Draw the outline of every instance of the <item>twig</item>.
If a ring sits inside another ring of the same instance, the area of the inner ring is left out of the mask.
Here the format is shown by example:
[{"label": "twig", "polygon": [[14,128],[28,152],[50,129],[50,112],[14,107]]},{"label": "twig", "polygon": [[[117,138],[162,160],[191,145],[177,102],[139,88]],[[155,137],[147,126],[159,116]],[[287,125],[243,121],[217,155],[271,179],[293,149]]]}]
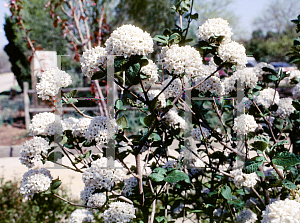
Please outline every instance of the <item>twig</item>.
[{"label": "twig", "polygon": [[115,195],[119,197],[117,198],[127,202],[131,204],[133,204],[133,202],[129,199],[123,196],[122,196],[116,192],[115,191],[111,191],[113,195]]},{"label": "twig", "polygon": [[93,207],[84,205],[77,204],[67,200],[66,199],[61,197],[58,195],[54,193],[51,193],[52,195],[62,200],[71,205],[76,206],[88,208],[99,209],[97,207]]},{"label": "twig", "polygon": [[[73,103],[69,103],[78,113],[84,117],[88,118],[93,119],[93,117],[86,115],[77,108]],[[67,104],[67,97],[65,93],[63,93],[63,96],[66,98],[62,98]]]},{"label": "twig", "polygon": [[252,190],[256,195],[264,206],[265,208],[266,206],[266,205],[264,201],[260,195],[258,193],[254,187],[251,187]]}]

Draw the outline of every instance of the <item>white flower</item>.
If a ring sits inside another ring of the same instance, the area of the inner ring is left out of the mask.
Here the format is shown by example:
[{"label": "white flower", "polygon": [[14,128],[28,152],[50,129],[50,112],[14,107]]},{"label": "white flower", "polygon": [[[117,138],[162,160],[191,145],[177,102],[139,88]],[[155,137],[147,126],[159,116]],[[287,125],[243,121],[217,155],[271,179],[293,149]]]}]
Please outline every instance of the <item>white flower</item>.
[{"label": "white flower", "polygon": [[284,223],[288,222],[295,223],[299,223],[300,221],[300,211],[299,213],[300,207],[300,203],[294,200],[286,199],[282,200],[276,201],[268,205],[267,206],[265,211],[263,211],[261,223],[274,223],[272,222]]},{"label": "white flower", "polygon": [[296,84],[294,88],[292,90],[293,98],[297,100],[300,99],[300,83]]},{"label": "white flower", "polygon": [[292,105],[293,99],[291,98],[282,98],[279,100],[278,107],[278,108],[274,115],[277,116],[278,116],[283,119],[285,119],[292,114],[295,110],[294,106]]},{"label": "white flower", "polygon": [[194,128],[191,130],[191,134],[194,140],[199,141],[201,141],[203,138],[207,138],[210,134],[209,130],[207,129],[208,128],[202,127],[202,132],[203,130],[204,137],[202,135],[200,127],[196,127],[198,128]]},{"label": "white flower", "polygon": [[245,114],[243,114],[236,118],[235,117],[233,129],[235,129],[236,130],[238,135],[242,134],[243,135],[248,133],[251,132],[255,131],[255,130],[258,126],[258,125],[255,120],[253,116],[251,115]]},{"label": "white flower", "polygon": [[229,27],[229,23],[225,20],[221,18],[214,18],[212,19],[208,19],[203,25],[199,26],[199,27],[196,34],[198,38],[204,40],[208,40],[212,37],[215,37],[224,36],[224,40],[226,41],[230,40],[231,37],[233,33],[231,32],[231,28]]},{"label": "white flower", "polygon": [[[256,101],[257,105],[261,105],[266,108],[269,108],[271,105],[274,99],[274,103],[272,104],[276,103],[278,104],[280,99],[279,96],[278,92],[276,90],[276,95],[275,92],[275,90],[271,88],[267,88],[267,89],[262,90],[258,96],[254,97],[253,96],[255,103]],[[274,97],[274,93],[275,95],[275,97]]]},{"label": "white flower", "polygon": [[[164,93],[165,98],[176,97],[179,95],[182,90],[182,84],[180,79],[179,78],[175,78],[177,79],[173,80],[171,84],[165,89],[163,93]],[[168,78],[162,82],[161,90],[165,88],[172,79],[172,77],[170,77]]]},{"label": "white flower", "polygon": [[287,72],[291,75],[290,76],[283,79],[285,80],[287,85],[290,84],[291,80],[299,79],[300,77],[300,70],[295,70]]},{"label": "white flower", "polygon": [[22,183],[20,189],[20,193],[26,198],[32,198],[34,194],[48,190],[51,184],[53,178],[52,177],[49,170],[45,169],[46,168],[43,168],[39,169],[31,169],[23,175]]},{"label": "white flower", "polygon": [[256,184],[258,180],[258,177],[256,173],[247,174],[243,173],[241,169],[235,169],[237,170],[230,171],[230,173],[234,178],[233,180],[235,185],[237,188],[246,187],[254,187]]},{"label": "white flower", "polygon": [[80,61],[83,74],[91,79],[95,72],[100,70],[99,66],[106,67],[107,55],[105,48],[98,46],[95,47],[90,50],[84,51]]},{"label": "white flower", "polygon": [[[95,160],[91,163],[91,167],[86,170],[82,175],[82,179],[84,183],[86,188],[93,188],[89,192],[94,192],[92,190],[95,189],[99,188],[100,189],[104,188],[108,190],[109,190],[114,186],[115,182],[122,180],[123,180],[124,174],[123,169],[122,171],[122,166],[118,161],[111,159],[110,161],[105,157],[101,157],[103,158]],[[83,201],[84,200],[86,199],[85,195],[81,197],[83,198],[84,197]],[[114,165],[115,166],[111,167],[107,165],[112,165],[110,164]]]},{"label": "white flower", "polygon": [[133,188],[135,188],[138,184],[138,179],[134,177],[130,177],[130,178],[124,180],[124,185],[122,189],[123,190],[122,192],[125,196],[129,196],[133,194],[132,193]]},{"label": "white flower", "polygon": [[50,97],[48,96],[55,96],[59,91],[61,87],[66,87],[70,85],[71,85],[72,81],[71,76],[67,73],[55,67],[56,68],[49,68],[47,69],[43,72],[37,75],[40,79],[40,81],[41,82],[37,83],[36,88],[38,96],[44,100],[48,100]]},{"label": "white flower", "polygon": [[163,47],[159,62],[164,65],[165,69],[167,69],[171,74],[174,70],[174,74],[182,74],[184,73],[188,76],[195,76],[198,69],[202,64],[202,59],[200,53],[194,48],[188,45],[180,47],[179,45],[175,44],[168,47]]},{"label": "white flower", "polygon": [[125,57],[128,57],[132,55],[147,55],[153,52],[153,40],[150,35],[150,34],[135,26],[130,24],[128,25],[123,25],[112,32],[110,36],[105,43],[107,53],[110,55],[121,55]]},{"label": "white flower", "polygon": [[246,111],[248,111],[253,104],[253,103],[249,98],[245,97],[244,97],[240,103],[236,105],[237,110],[244,113],[244,109]]},{"label": "white flower", "polygon": [[221,45],[219,46],[218,50],[218,54],[219,56],[223,61],[224,62],[229,62],[234,64],[239,68],[241,69],[244,68],[247,63],[247,59],[245,47],[241,44],[238,43],[234,41],[229,41],[231,42],[219,44]]},{"label": "white flower", "polygon": [[112,202],[109,209],[104,211],[104,222],[107,223],[122,223],[131,222],[132,219],[136,218],[135,214],[135,210],[134,205],[123,202],[116,201],[118,202]]},{"label": "white flower", "polygon": [[58,116],[56,121],[56,117],[55,114],[48,112],[45,112],[41,113],[34,115],[30,125],[29,126],[30,131],[31,131],[30,135],[32,136],[41,135],[45,136],[49,136],[62,133],[62,129],[60,117]]},{"label": "white flower", "polygon": [[87,206],[92,207],[96,207],[100,208],[101,207],[105,204],[106,200],[106,196],[105,193],[94,193],[96,194],[92,194],[88,199]]},{"label": "white flower", "polygon": [[34,166],[34,162],[36,161],[40,161],[42,158],[41,154],[47,155],[47,150],[51,148],[50,147],[48,141],[43,138],[39,137],[34,137],[34,138],[23,143],[21,151],[21,156],[19,159],[21,163],[21,164],[25,165],[29,168],[31,168]]},{"label": "white flower", "polygon": [[72,130],[75,125],[79,120],[78,119],[73,117],[70,117],[62,121],[62,125],[63,131],[70,130]]},{"label": "white flower", "polygon": [[172,109],[170,110],[165,114],[163,118],[164,118],[167,123],[174,128],[178,128],[178,124],[179,124],[179,128],[182,130],[184,130],[186,127],[186,123],[184,119],[180,116],[178,114],[176,110]]},{"label": "white flower", "polygon": [[93,119],[83,117],[79,119],[77,123],[73,126],[72,131],[73,136],[76,137],[86,137],[86,132],[92,120]]},{"label": "white flower", "polygon": [[[224,90],[224,86],[219,77],[213,76],[211,76],[211,77],[195,88],[201,92],[210,92],[215,93],[220,96],[223,95],[224,95],[225,91]],[[195,85],[196,85],[203,81],[206,77],[202,76],[204,77],[197,77],[193,80],[195,80]]]},{"label": "white flower", "polygon": [[101,116],[97,116],[93,118],[88,128],[85,133],[85,136],[88,142],[92,142],[94,140],[98,143],[103,144],[101,143],[106,143],[108,138],[112,138],[116,131],[117,131],[118,127],[115,121],[113,120],[109,120],[105,117]]},{"label": "white flower", "polygon": [[235,75],[237,80],[238,79],[239,79],[243,85],[250,88],[254,88],[257,84],[258,80],[258,76],[257,76],[256,72],[254,72],[253,68],[245,68],[237,71],[232,75]]},{"label": "white flower", "polygon": [[236,223],[255,223],[258,219],[256,214],[250,210],[246,209],[246,210],[241,211],[237,217],[236,221],[238,222]]},{"label": "white flower", "polygon": [[219,77],[219,72],[216,72],[215,71],[217,70],[217,65],[213,62],[215,61],[211,60],[208,65],[202,64],[198,68],[195,73],[195,76],[206,77],[212,74],[213,73],[215,73],[214,76]]},{"label": "white flower", "polygon": [[150,86],[156,83],[157,81],[159,76],[158,72],[158,68],[155,63],[151,60],[149,58],[148,62],[150,62],[145,66],[142,67],[140,71],[145,75],[147,76],[147,79],[145,79],[142,81],[144,85],[148,85]]},{"label": "white flower", "polygon": [[73,211],[69,219],[69,223],[82,223],[91,222],[95,222],[94,219],[94,217],[92,213],[86,209],[75,209],[77,210]]},{"label": "white flower", "polygon": [[258,63],[254,68],[254,72],[256,72],[257,76],[259,81],[262,81],[263,79],[263,77],[264,75],[269,73],[270,72],[263,71],[262,68],[265,67],[275,70],[275,67],[273,65],[265,63],[266,62],[260,62],[262,63]]},{"label": "white flower", "polygon": [[233,75],[232,76],[224,78],[222,81],[224,89],[224,95],[228,95],[231,92],[236,90],[235,84],[236,82],[236,77],[237,76]]}]

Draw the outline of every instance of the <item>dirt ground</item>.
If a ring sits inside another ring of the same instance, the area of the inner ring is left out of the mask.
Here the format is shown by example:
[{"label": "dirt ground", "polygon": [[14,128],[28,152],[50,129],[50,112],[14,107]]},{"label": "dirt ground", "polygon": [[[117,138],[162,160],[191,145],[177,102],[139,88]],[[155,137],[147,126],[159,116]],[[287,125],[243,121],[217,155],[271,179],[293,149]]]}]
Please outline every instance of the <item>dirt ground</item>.
[{"label": "dirt ground", "polygon": [[24,124],[21,124],[15,123],[11,125],[5,124],[0,126],[0,146],[23,145],[22,144],[22,143],[32,138],[33,137],[29,136],[29,131],[27,130],[26,129]]}]

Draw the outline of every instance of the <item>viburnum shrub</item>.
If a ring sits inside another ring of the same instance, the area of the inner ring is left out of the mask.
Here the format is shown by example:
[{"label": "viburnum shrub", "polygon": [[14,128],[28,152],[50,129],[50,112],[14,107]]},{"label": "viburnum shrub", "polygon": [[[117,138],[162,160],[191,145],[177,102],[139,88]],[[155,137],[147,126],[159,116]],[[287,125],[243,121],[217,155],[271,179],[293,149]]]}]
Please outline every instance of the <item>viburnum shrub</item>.
[{"label": "viburnum shrub", "polygon": [[[195,222],[299,222],[300,217],[299,190],[299,173],[300,155],[290,152],[291,148],[296,151],[299,146],[300,104],[298,100],[300,90],[300,71],[283,72],[263,62],[252,68],[246,68],[247,58],[244,46],[230,39],[233,34],[227,21],[220,18],[209,19],[197,29],[198,44],[194,46],[188,45],[187,35],[190,22],[198,17],[192,10],[188,1],[181,1],[172,8],[179,14],[181,25],[184,14],[187,19],[187,29],[180,26],[172,30],[166,29],[163,34],[152,38],[148,33],[133,25],[124,25],[114,30],[103,46],[98,46],[84,52],[81,59],[82,73],[93,80],[106,79],[110,66],[108,57],[115,54],[113,82],[122,90],[113,108],[116,115],[90,117],[82,112],[74,105],[76,90],[63,95],[63,103],[71,104],[82,116],[80,119],[70,118],[60,121],[53,113],[41,113],[34,116],[30,128],[33,139],[24,143],[20,159],[23,164],[32,169],[38,160],[59,163],[57,159],[65,155],[70,160],[71,166],[61,165],[82,175],[84,187],[80,194],[83,204],[76,204],[85,208],[74,211],[70,217],[68,222],[175,222],[178,218],[182,221],[190,219]],[[53,179],[49,170],[43,168],[29,170],[23,177],[21,192],[25,198],[32,199],[36,193],[46,193],[61,198],[55,191],[61,184],[60,179]],[[41,80],[37,86],[39,98],[46,99],[57,94],[61,87],[67,87],[71,82],[67,73],[51,68],[40,75]],[[143,126],[137,133],[128,132],[128,121],[126,117],[126,108],[132,108],[141,115],[140,121]],[[293,87],[293,98],[281,98],[278,92],[280,82],[285,82]],[[148,58],[153,51],[154,40],[162,47],[156,62]],[[96,147],[99,153],[84,152],[86,147]],[[125,160],[133,156],[136,164],[129,167]],[[105,156],[115,148],[115,159],[111,156]],[[60,142],[54,139],[57,135],[63,137]],[[222,68],[227,75],[218,75]],[[236,88],[241,82],[242,90]],[[56,146],[62,151],[54,151]],[[242,98],[237,102],[242,91]]]}]

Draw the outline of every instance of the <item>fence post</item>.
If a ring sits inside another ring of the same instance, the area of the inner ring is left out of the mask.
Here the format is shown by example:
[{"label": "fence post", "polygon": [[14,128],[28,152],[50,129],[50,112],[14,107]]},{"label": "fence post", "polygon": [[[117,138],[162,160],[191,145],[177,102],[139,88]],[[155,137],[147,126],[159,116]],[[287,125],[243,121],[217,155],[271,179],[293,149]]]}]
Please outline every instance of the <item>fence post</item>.
[{"label": "fence post", "polygon": [[30,119],[29,109],[30,103],[28,94],[28,90],[29,86],[28,82],[23,82],[23,88],[24,100],[24,104],[25,120],[25,125],[27,130],[29,129]]}]

